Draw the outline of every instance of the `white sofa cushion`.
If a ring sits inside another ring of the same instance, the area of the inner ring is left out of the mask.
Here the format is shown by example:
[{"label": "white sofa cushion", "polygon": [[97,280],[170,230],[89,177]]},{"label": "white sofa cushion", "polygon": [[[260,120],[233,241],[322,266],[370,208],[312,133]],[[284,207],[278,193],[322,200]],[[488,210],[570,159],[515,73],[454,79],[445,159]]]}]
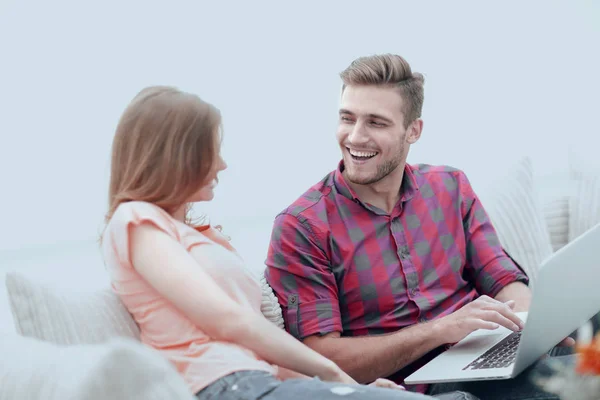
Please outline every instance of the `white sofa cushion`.
[{"label": "white sofa cushion", "polygon": [[568,170],[563,171],[552,171],[549,173],[545,171],[535,177],[535,184],[537,193],[543,208],[543,212],[550,236],[552,247],[555,252],[565,246],[569,241],[570,203],[574,190],[573,179]]},{"label": "white sofa cushion", "polygon": [[569,241],[570,197],[567,193],[559,196],[549,197],[543,199],[543,212],[550,237],[550,240],[554,253],[566,245]]},{"label": "white sofa cushion", "polygon": [[574,192],[570,199],[569,206],[570,219],[569,222],[569,241],[572,241],[599,223],[600,223],[600,174],[591,172],[581,171],[573,171],[574,186]]},{"label": "white sofa cushion", "polygon": [[44,400],[109,400],[191,399],[195,398],[182,378],[163,357],[134,340],[115,339],[103,344],[62,346],[16,335],[6,335],[0,345],[0,399]]},{"label": "white sofa cushion", "polygon": [[532,162],[528,157],[524,157],[499,177],[494,180],[489,189],[482,198],[483,204],[498,234],[500,241],[507,251],[522,267],[530,278],[530,286],[534,286],[538,270],[543,260],[550,256],[553,252],[550,235],[544,216],[543,209],[536,191]]},{"label": "white sofa cushion", "polygon": [[[115,337],[124,337],[139,340],[139,328],[116,294],[109,289],[88,290],[80,292],[62,289],[49,285],[45,285],[17,272],[9,272],[6,277],[6,284],[9,300],[15,323],[17,332],[22,335],[64,345],[101,343]],[[263,291],[261,309],[264,316],[278,327],[283,328],[283,321],[281,308],[272,290],[263,276],[260,283]]]},{"label": "white sofa cushion", "polygon": [[32,337],[62,345],[85,344],[101,343],[115,337],[127,337],[139,340],[139,329],[132,318],[119,299],[110,289],[106,289],[82,292],[62,289],[37,282],[17,272],[8,272],[6,278],[6,285],[10,304],[17,332],[24,336]]}]

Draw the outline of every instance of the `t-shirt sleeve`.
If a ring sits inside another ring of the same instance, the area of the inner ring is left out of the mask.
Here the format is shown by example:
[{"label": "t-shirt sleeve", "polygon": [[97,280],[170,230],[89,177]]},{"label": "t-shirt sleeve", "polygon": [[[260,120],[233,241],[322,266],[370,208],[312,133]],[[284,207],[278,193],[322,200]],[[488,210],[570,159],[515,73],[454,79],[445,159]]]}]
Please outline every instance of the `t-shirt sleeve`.
[{"label": "t-shirt sleeve", "polygon": [[103,245],[105,254],[123,268],[132,269],[133,267],[131,260],[131,245],[130,240],[132,229],[142,224],[150,224],[164,232],[179,242],[181,239],[177,229],[166,212],[158,207],[151,204],[140,202],[128,202],[119,206],[113,215],[107,227],[107,229],[103,237]]}]

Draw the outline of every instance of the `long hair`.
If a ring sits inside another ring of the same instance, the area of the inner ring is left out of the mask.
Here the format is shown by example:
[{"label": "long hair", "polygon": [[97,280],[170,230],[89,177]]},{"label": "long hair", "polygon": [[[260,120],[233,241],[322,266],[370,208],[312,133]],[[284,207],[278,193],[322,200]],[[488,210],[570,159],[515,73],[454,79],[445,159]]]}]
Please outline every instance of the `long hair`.
[{"label": "long hair", "polygon": [[166,86],[152,86],[144,89],[136,95],[124,112],[119,121],[113,141],[108,204],[108,211],[105,217],[105,222],[109,221],[120,204],[131,201],[144,201],[153,203],[171,214],[184,206],[189,209],[186,201],[201,187],[205,184],[218,156],[221,130],[221,116],[218,109],[194,95]]}]

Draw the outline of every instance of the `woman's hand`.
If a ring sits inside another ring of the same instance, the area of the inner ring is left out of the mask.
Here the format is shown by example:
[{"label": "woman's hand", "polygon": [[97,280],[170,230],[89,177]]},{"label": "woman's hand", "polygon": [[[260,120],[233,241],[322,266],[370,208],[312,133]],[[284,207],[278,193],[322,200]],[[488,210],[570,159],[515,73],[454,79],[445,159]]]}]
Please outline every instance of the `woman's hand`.
[{"label": "woman's hand", "polygon": [[[320,378],[326,381],[335,382],[354,385],[359,384],[355,380],[338,367],[336,366],[329,377]],[[406,390],[403,386],[397,384],[390,380],[386,379],[380,378],[368,385],[383,388],[387,388],[397,390]]]},{"label": "woman's hand", "polygon": [[406,389],[402,386],[397,384],[389,380],[380,378],[375,381],[368,386],[374,386],[383,388],[387,388],[399,390],[404,390]]}]

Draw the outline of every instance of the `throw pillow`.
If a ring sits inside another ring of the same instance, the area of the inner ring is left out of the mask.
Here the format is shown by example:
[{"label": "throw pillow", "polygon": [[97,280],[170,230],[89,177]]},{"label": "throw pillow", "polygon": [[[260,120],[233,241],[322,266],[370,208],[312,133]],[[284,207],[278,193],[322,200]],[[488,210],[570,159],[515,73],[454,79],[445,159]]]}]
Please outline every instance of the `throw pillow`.
[{"label": "throw pillow", "polygon": [[[115,337],[125,337],[139,340],[139,328],[116,294],[109,289],[81,292],[60,289],[37,282],[17,272],[9,272],[6,277],[6,286],[17,332],[22,335],[64,345],[101,343]],[[271,288],[262,275],[260,281],[262,292],[261,311],[266,318],[283,330],[284,325],[281,308]]]},{"label": "throw pillow", "polygon": [[543,203],[543,211],[550,237],[551,243],[554,253],[566,245],[569,241],[569,226],[570,222],[569,218],[570,214],[569,210],[570,196],[567,195],[548,199]]},{"label": "throw pillow", "polygon": [[9,272],[6,277],[6,283],[11,309],[13,314],[17,332],[24,336],[32,337],[62,345],[86,344],[101,343],[115,337],[125,337],[139,340],[139,329],[134,321],[116,294],[109,289],[86,292],[81,292],[59,289],[37,282],[17,272]]},{"label": "throw pillow", "polygon": [[569,209],[570,214],[569,227],[569,240],[572,241],[599,223],[600,223],[600,174],[589,173],[584,171],[580,171],[574,176],[575,182],[575,188],[573,196],[570,198]]},{"label": "throw pillow", "polygon": [[549,232],[543,214],[543,210],[536,192],[533,167],[532,162],[529,157],[523,157],[500,177],[491,182],[489,191],[482,198],[483,204],[497,232],[500,241],[506,250],[524,270],[530,279],[530,287],[535,286],[535,279],[542,262],[553,253]]}]

